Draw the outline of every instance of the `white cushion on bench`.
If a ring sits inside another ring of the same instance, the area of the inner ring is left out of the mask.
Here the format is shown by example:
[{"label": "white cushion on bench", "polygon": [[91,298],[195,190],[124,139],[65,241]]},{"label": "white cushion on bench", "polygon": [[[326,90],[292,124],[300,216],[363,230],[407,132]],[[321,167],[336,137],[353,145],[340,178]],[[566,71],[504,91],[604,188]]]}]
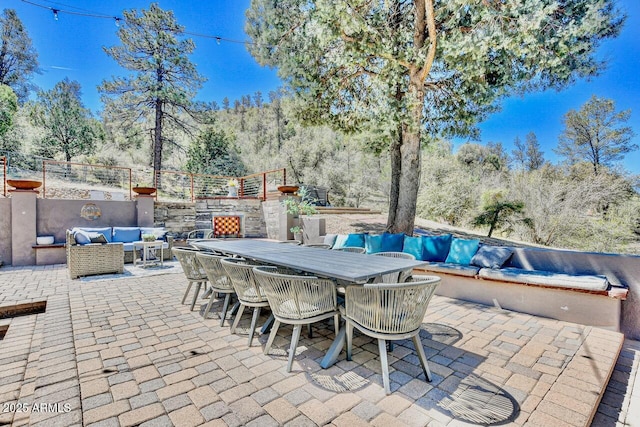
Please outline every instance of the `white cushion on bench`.
[{"label": "white cushion on bench", "polygon": [[427,264],[419,267],[419,268],[427,271],[444,273],[455,274],[463,276],[472,277],[476,276],[480,268],[475,266],[441,262],[431,262]]},{"label": "white cushion on bench", "polygon": [[565,288],[569,288],[589,290],[606,290],[609,286],[609,282],[605,276],[591,275],[573,275],[546,271],[528,270],[513,268],[494,269],[486,268],[482,268],[479,272],[480,277],[497,280],[522,283],[533,285],[552,286]]}]

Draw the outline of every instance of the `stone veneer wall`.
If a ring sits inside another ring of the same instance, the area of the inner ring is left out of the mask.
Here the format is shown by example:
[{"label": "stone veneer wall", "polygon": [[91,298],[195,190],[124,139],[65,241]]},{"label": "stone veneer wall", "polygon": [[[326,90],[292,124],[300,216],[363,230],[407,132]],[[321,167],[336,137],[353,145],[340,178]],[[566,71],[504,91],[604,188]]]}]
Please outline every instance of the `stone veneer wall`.
[{"label": "stone veneer wall", "polygon": [[262,201],[257,199],[205,199],[196,201],[195,206],[196,215],[195,220],[195,226],[191,229],[212,229],[212,216],[221,215],[238,215],[244,218],[244,232],[246,237],[267,237],[267,231],[261,207]]},{"label": "stone veneer wall", "polygon": [[154,207],[154,224],[158,227],[166,227],[172,234],[179,236],[185,236],[190,231],[196,229],[196,204],[183,202],[155,202]]}]

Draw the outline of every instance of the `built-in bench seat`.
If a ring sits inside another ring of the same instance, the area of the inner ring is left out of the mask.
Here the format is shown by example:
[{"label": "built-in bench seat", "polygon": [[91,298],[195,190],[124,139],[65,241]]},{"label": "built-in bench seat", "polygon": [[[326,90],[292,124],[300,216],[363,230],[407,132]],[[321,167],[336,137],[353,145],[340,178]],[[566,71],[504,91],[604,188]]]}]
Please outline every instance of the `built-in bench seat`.
[{"label": "built-in bench seat", "polygon": [[362,246],[368,254],[380,251],[401,251],[409,253],[429,263],[413,271],[417,274],[436,274],[443,279],[435,294],[458,299],[492,305],[519,312],[619,331],[621,323],[622,301],[626,299],[629,291],[619,280],[620,272],[601,259],[610,255],[548,249],[502,247],[481,244],[479,240],[459,239],[449,235],[412,237],[391,234],[377,235],[352,234],[325,238],[324,243],[333,244],[333,248],[343,246]]}]

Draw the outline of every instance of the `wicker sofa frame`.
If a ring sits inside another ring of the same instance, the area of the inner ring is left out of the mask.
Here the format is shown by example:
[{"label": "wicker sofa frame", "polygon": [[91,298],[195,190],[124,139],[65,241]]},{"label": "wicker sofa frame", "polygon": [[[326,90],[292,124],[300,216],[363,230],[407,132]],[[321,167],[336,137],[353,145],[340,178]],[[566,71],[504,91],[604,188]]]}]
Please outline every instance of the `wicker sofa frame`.
[{"label": "wicker sofa frame", "polygon": [[122,243],[77,245],[71,232],[67,231],[66,236],[66,245],[67,265],[71,280],[83,276],[111,273],[122,273],[124,270],[124,251]]}]

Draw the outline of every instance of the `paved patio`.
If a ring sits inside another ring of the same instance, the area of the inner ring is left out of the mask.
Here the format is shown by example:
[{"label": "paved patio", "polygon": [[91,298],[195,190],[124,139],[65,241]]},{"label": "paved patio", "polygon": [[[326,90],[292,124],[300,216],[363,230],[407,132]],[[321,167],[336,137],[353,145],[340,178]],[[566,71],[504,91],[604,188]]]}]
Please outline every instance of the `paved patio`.
[{"label": "paved patio", "polygon": [[[453,426],[503,424],[537,426],[585,426],[597,409],[592,426],[633,425],[640,417],[640,386],[634,382],[638,368],[640,345],[614,332],[526,315],[440,297],[432,299],[421,334],[435,380],[426,384],[411,341],[398,342],[390,356],[392,395],[384,396],[376,343],[359,334],[354,341],[354,359],[347,363],[343,352],[336,366],[323,371],[318,365],[333,337],[331,323],[318,324],[311,339],[303,335],[291,374],[284,369],[291,328],[281,327],[271,355],[261,354],[267,336],[254,340],[253,348],[247,348],[246,335],[230,335],[228,326],[220,327],[218,318],[205,319],[179,302],[187,284],[177,265],[170,263],[164,270],[130,270],[135,274],[70,281],[65,266],[0,268],[0,307],[47,301],[44,313],[0,320],[0,331],[7,333],[0,342],[0,404],[0,424],[46,426],[85,426],[310,425],[358,426],[367,425]],[[246,313],[241,325],[247,328],[251,317]],[[606,394],[597,406],[610,378]]]}]

